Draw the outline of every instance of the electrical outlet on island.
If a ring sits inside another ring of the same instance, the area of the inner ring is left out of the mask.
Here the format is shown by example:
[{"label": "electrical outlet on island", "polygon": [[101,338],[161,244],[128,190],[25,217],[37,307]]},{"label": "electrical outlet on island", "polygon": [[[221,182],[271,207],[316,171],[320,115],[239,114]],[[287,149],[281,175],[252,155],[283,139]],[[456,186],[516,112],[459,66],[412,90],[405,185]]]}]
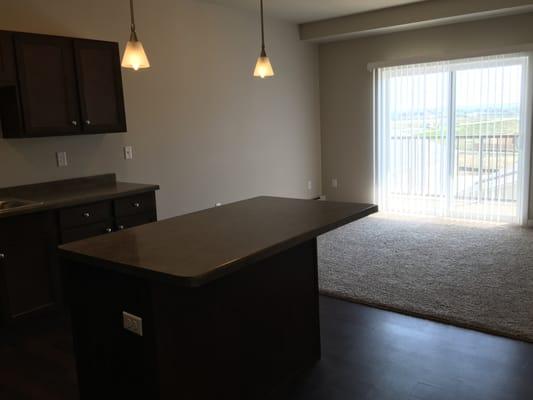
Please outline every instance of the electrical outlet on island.
[{"label": "electrical outlet on island", "polygon": [[67,167],[68,165],[68,159],[66,151],[56,152],[57,166],[60,167]]}]

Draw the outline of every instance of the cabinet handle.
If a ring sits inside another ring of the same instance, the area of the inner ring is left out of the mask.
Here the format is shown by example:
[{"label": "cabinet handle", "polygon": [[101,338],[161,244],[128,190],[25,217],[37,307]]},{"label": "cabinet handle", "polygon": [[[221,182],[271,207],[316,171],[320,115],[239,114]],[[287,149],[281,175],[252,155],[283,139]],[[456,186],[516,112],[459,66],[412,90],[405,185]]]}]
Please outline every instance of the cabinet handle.
[{"label": "cabinet handle", "polygon": [[90,217],[90,213],[88,212],[84,212],[83,215],[85,218],[89,218]]},{"label": "cabinet handle", "polygon": [[77,124],[78,124],[76,120],[72,120],[71,122],[73,126],[77,126]]},{"label": "cabinet handle", "polygon": [[89,120],[87,120],[85,121],[86,125],[91,125],[91,121]]},{"label": "cabinet handle", "polygon": [[139,202],[135,202],[134,204],[133,202],[133,206],[136,208],[139,208],[141,204]]},{"label": "cabinet handle", "polygon": [[112,232],[112,228],[108,228],[110,227],[106,228],[105,232],[107,233],[111,233]]},{"label": "cabinet handle", "polygon": [[124,225],[120,225],[119,224],[118,229],[121,230],[125,229],[125,226]]}]

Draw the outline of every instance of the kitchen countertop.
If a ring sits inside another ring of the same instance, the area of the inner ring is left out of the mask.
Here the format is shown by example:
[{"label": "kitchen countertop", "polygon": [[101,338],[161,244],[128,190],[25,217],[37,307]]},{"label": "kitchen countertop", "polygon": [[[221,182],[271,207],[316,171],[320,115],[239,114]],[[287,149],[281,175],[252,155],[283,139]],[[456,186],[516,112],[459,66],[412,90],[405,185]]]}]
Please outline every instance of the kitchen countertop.
[{"label": "kitchen countertop", "polygon": [[116,181],[115,173],[96,176],[43,183],[5,188],[0,188],[0,200],[11,199],[29,200],[36,203],[28,206],[0,211],[0,218],[3,218],[85,204],[101,201],[142,193],[154,191],[159,189],[158,185],[130,183]]},{"label": "kitchen countertop", "polygon": [[258,197],[141,226],[131,229],[60,246],[60,253],[64,258],[118,271],[124,273],[171,282],[179,286],[196,287],[217,279],[239,269],[314,238],[326,232],[376,212],[377,206],[370,204],[347,203],[279,198],[275,197]]}]

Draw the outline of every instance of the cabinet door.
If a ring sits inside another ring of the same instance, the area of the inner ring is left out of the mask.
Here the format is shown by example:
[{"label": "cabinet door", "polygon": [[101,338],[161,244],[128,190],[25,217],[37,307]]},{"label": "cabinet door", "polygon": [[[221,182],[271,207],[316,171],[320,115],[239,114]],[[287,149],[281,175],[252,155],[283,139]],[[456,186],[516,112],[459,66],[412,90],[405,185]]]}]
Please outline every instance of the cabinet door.
[{"label": "cabinet door", "polygon": [[79,115],[79,100],[75,72],[72,39],[41,35],[27,34],[14,34],[16,57],[20,87],[20,92],[26,136],[45,136],[75,134],[81,132],[81,127]]},{"label": "cabinet door", "polygon": [[119,52],[117,43],[88,40],[75,40],[74,44],[77,74],[79,83],[81,112],[84,133],[126,132],[126,127],[123,92]]},{"label": "cabinet door", "polygon": [[54,278],[52,265],[53,237],[53,220],[51,214],[43,213],[0,219],[0,282],[3,293],[1,297],[4,318],[12,319],[53,304],[54,300],[53,292]]},{"label": "cabinet door", "polygon": [[15,63],[15,58],[12,40],[12,36],[10,32],[0,31],[0,87],[16,84]]},{"label": "cabinet door", "polygon": [[16,75],[15,58],[13,43],[13,38],[11,32],[0,31],[0,136],[7,138],[10,137],[19,137],[22,130],[22,125]]}]

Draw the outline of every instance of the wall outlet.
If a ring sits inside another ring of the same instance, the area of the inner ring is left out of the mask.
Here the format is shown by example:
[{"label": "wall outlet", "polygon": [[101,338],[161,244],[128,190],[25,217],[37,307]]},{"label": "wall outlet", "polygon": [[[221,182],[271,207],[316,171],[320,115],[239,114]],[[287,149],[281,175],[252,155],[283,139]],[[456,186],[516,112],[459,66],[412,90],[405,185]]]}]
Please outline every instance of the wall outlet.
[{"label": "wall outlet", "polygon": [[58,152],[56,153],[57,165],[59,167],[64,167],[68,166],[68,162],[67,153],[63,151],[62,152]]},{"label": "wall outlet", "polygon": [[338,189],[338,182],[337,178],[333,178],[331,182],[331,186],[336,189],[337,187]]},{"label": "wall outlet", "polygon": [[310,192],[313,188],[312,182],[310,179],[308,182],[308,189]]},{"label": "wall outlet", "polygon": [[139,336],[143,336],[142,322],[142,318],[139,317],[129,313],[123,311],[123,328]]},{"label": "wall outlet", "polygon": [[133,150],[132,146],[125,146],[124,149],[124,158],[127,160],[132,160],[133,158]]}]

